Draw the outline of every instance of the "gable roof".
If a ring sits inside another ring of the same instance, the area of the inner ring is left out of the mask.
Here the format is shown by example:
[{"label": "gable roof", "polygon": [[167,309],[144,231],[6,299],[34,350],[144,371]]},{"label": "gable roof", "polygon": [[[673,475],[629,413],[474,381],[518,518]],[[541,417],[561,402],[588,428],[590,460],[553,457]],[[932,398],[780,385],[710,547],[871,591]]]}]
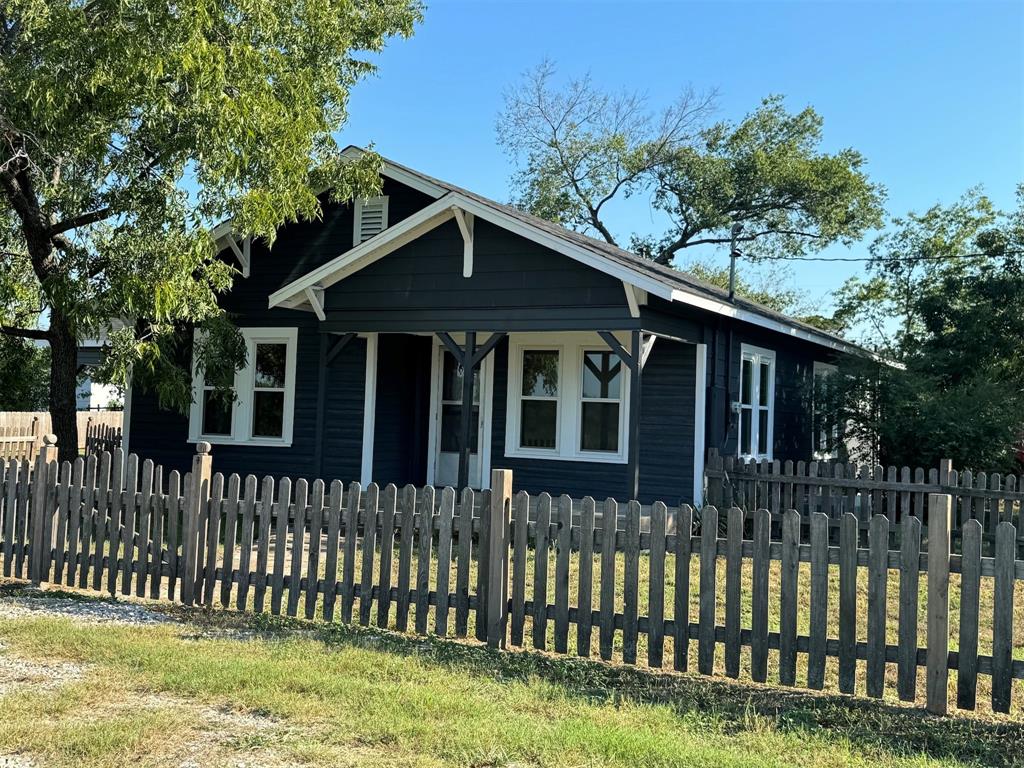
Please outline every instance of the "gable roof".
[{"label": "gable roof", "polygon": [[[729,298],[728,292],[683,272],[654,262],[607,243],[437,179],[382,157],[382,175],[434,197],[434,203],[281,288],[269,297],[269,305],[298,307],[308,303],[308,290],[325,288],[393,251],[454,216],[453,208],[459,208],[613,276],[628,284],[671,302],[677,302],[716,314],[733,318],[840,351],[857,354],[871,354],[841,337],[741,297]],[[351,145],[343,153],[354,158],[364,151]]]}]

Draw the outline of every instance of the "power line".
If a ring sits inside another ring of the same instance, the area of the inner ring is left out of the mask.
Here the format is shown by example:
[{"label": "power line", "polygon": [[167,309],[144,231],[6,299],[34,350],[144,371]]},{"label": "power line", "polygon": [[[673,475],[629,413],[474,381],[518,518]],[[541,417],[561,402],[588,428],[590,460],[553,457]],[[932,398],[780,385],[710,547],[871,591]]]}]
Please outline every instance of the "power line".
[{"label": "power line", "polygon": [[760,256],[754,257],[749,261],[795,261],[818,262],[867,262],[876,261],[880,263],[891,262],[953,261],[966,258],[997,258],[1001,256],[1015,256],[1024,255],[1024,251],[1007,251],[999,254],[973,253],[951,256],[911,256],[894,258],[874,257],[836,257],[814,256]]}]

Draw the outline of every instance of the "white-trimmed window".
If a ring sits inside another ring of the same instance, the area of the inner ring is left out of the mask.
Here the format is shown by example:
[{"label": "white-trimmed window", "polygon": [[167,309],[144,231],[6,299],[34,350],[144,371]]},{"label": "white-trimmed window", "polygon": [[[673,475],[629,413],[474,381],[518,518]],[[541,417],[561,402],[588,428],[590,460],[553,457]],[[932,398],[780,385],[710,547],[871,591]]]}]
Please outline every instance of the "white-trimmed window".
[{"label": "white-trimmed window", "polygon": [[199,370],[194,370],[193,379],[194,397],[190,412],[189,435],[192,441],[202,440],[217,444],[233,443],[286,446],[292,444],[297,338],[297,328],[241,328],[246,344],[246,365],[234,375],[234,401],[218,395]]},{"label": "white-trimmed window", "polygon": [[831,364],[815,361],[813,365],[812,423],[813,455],[815,459],[826,460],[837,458],[840,436],[839,424],[829,410],[828,400],[833,381],[832,377],[836,375],[838,368]]},{"label": "white-trimmed window", "polygon": [[738,450],[739,456],[743,458],[771,459],[773,442],[775,371],[775,351],[743,344],[741,350]]},{"label": "white-trimmed window", "polygon": [[368,198],[356,198],[354,206],[353,235],[353,247],[385,230],[388,225],[388,196],[379,196]]},{"label": "white-trimmed window", "polygon": [[590,334],[565,334],[558,345],[531,342],[528,337],[513,338],[509,351],[509,377],[505,452],[507,456],[623,463],[627,456],[626,435],[629,371],[615,353],[600,342],[594,344]]}]

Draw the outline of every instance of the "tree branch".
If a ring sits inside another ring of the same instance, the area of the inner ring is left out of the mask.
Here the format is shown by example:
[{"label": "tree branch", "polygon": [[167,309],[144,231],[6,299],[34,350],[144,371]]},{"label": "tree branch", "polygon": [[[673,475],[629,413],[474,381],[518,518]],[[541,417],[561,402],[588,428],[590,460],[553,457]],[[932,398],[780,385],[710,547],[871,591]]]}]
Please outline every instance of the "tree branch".
[{"label": "tree branch", "polygon": [[38,340],[48,341],[50,337],[49,332],[36,329],[26,329],[2,325],[0,325],[0,333],[10,336]]},{"label": "tree branch", "polygon": [[49,228],[48,235],[49,237],[103,220],[111,215],[112,209],[108,206],[107,206],[69,218],[55,224]]}]

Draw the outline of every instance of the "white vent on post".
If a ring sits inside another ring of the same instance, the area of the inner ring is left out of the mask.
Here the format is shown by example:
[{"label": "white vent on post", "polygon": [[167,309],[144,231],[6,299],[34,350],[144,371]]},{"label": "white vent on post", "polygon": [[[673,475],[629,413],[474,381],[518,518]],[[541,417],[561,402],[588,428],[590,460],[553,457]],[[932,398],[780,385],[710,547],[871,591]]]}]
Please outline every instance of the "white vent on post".
[{"label": "white vent on post", "polygon": [[388,226],[388,196],[383,196],[364,199],[358,197],[355,202],[353,244],[355,246],[383,231]]}]

